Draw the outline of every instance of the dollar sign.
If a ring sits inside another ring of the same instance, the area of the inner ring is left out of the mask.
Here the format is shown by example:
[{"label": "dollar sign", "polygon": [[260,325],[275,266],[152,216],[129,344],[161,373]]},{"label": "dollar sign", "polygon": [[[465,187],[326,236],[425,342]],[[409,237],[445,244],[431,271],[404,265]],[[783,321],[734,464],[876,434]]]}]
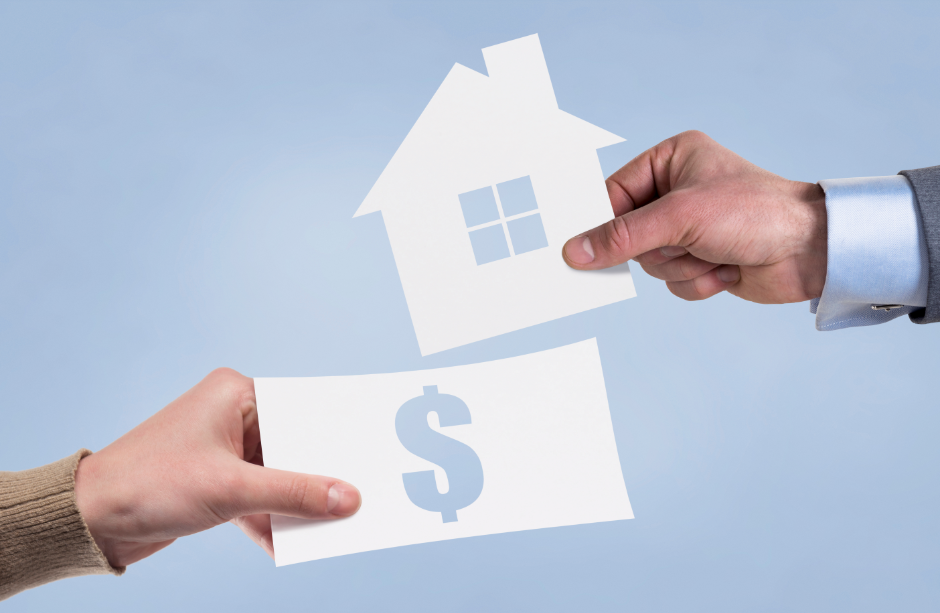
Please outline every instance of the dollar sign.
[{"label": "dollar sign", "polygon": [[463,401],[452,395],[438,393],[438,386],[423,386],[423,395],[407,400],[398,410],[395,421],[397,434],[401,443],[408,451],[441,467],[446,471],[449,487],[447,493],[442,494],[438,490],[433,470],[407,473],[402,474],[406,494],[417,507],[433,512],[440,512],[444,523],[457,521],[456,511],[472,504],[481,494],[483,486],[483,469],[478,456],[470,447],[431,429],[427,421],[427,415],[432,411],[438,414],[441,427],[471,424],[470,410]]}]

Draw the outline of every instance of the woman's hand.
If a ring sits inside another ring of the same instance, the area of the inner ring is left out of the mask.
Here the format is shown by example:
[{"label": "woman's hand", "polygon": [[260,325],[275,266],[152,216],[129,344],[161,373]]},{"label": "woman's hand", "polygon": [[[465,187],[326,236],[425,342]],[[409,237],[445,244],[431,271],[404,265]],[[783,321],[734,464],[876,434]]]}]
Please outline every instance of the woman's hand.
[{"label": "woman's hand", "polygon": [[309,519],[333,519],[353,515],[362,504],[357,488],[336,479],[264,468],[253,380],[229,369],[218,369],[168,406],[107,447],[81,460],[76,475],[76,495],[79,508],[96,542],[113,566],[125,566],[151,555],[179,538],[231,520],[273,557],[273,547],[269,513]]}]

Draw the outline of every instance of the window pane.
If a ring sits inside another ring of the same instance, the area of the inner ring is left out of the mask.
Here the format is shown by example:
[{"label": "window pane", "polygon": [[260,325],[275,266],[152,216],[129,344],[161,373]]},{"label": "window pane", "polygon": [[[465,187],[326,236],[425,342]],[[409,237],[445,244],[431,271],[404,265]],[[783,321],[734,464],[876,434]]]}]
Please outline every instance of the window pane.
[{"label": "window pane", "polygon": [[488,186],[483,188],[460,194],[459,198],[467,227],[473,227],[481,224],[498,220],[499,216],[498,210],[492,188]]},{"label": "window pane", "polygon": [[504,215],[508,217],[537,209],[537,204],[529,175],[528,176],[497,184],[497,188]]},{"label": "window pane", "polygon": [[513,220],[507,223],[515,255],[547,247],[548,245],[547,240],[542,223],[540,218],[540,214],[536,214]]},{"label": "window pane", "polygon": [[479,265],[506,258],[510,255],[503,228],[501,224],[496,225],[472,231],[469,234],[476,262]]}]

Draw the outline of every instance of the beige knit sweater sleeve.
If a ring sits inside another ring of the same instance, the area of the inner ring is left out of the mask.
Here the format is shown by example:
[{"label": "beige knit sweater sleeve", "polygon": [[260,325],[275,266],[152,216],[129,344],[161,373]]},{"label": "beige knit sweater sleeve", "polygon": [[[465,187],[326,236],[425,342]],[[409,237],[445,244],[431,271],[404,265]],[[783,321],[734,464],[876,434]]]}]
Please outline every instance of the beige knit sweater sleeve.
[{"label": "beige knit sweater sleeve", "polygon": [[45,466],[19,472],[0,472],[0,601],[21,591],[63,578],[89,574],[123,574],[124,568],[113,568],[96,544],[76,505],[75,487],[75,474],[79,461],[92,452],[82,449],[74,455]]}]

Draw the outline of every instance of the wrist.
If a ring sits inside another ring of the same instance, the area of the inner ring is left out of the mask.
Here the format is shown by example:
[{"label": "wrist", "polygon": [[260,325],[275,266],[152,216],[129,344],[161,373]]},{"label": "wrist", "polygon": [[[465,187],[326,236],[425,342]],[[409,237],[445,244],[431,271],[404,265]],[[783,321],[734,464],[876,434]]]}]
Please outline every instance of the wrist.
[{"label": "wrist", "polygon": [[827,218],[825,192],[817,183],[796,183],[795,198],[802,217],[797,225],[801,253],[798,259],[798,273],[804,294],[810,299],[819,298],[822,294],[826,279],[827,269],[828,245]]},{"label": "wrist", "polygon": [[98,496],[99,470],[97,458],[93,454],[81,459],[75,473],[75,490],[76,504],[83,519],[96,544],[112,566],[119,566],[116,560],[112,557],[110,543],[103,535],[103,514],[101,510],[102,505]]}]

